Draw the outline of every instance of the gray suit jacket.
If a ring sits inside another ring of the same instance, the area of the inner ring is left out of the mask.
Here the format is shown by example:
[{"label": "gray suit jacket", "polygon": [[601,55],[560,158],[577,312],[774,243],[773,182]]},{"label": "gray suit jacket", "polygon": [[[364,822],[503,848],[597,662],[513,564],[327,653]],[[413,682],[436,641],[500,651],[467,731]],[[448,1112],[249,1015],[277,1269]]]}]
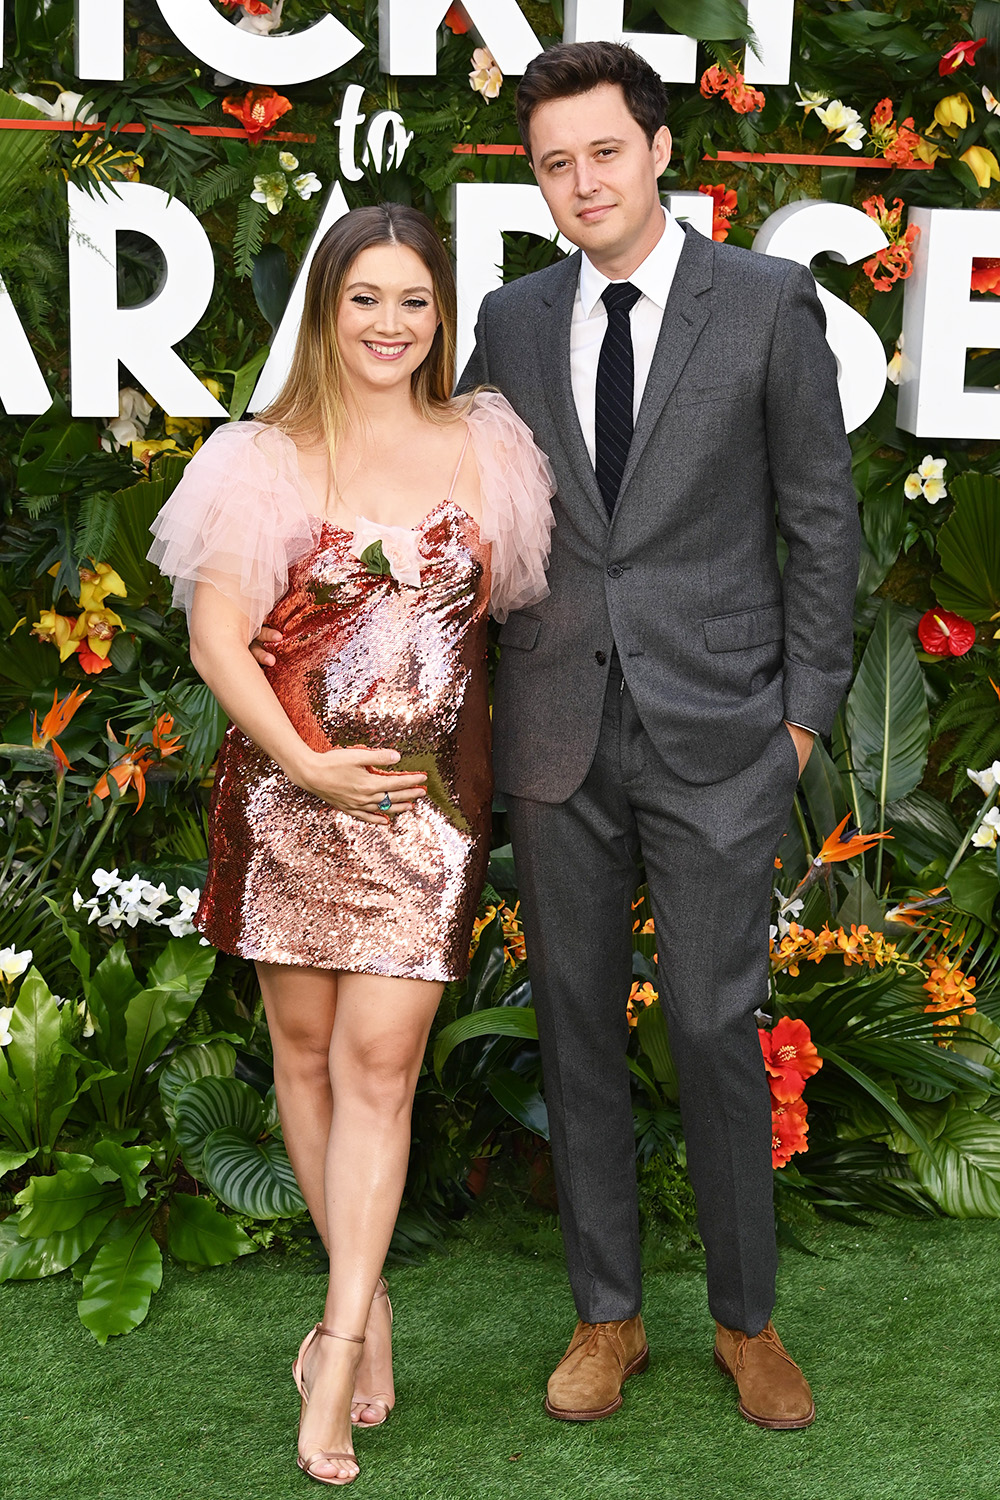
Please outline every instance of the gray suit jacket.
[{"label": "gray suit jacket", "polygon": [[[712,242],[687,228],[613,519],[609,521],[577,416],[570,376],[570,327],[580,268],[580,254],[492,292],[481,305],[475,350],[459,386],[495,385],[507,396],[552,462],[558,485],[548,599],[512,615],[503,626],[494,708],[494,759],[498,789],[535,800],[561,803],[580,786],[594,758],[611,653],[615,647],[645,729],[671,770],[693,784],[722,780],[758,759],[784,718],[827,732],[852,670],[852,606],[858,571],[859,525],[836,373],[812,274],[795,263]],[[788,552],[783,574],[779,569],[775,515]]]}]

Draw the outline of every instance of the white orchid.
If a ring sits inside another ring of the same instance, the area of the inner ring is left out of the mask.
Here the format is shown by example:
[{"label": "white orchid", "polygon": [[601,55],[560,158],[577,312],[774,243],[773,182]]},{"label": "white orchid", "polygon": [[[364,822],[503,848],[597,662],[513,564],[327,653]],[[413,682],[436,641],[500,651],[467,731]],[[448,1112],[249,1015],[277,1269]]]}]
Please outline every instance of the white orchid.
[{"label": "white orchid", "polygon": [[858,112],[838,99],[833,99],[826,108],[816,107],[817,117],[824,125],[828,132],[836,136],[836,144],[846,145],[853,150],[860,150],[862,142],[867,132],[861,122],[861,118]]},{"label": "white orchid", "polygon": [[1000,810],[994,807],[987,812],[971,839],[972,844],[978,848],[991,849],[996,847],[1000,825]]},{"label": "white orchid", "polygon": [[819,106],[825,105],[829,101],[830,96],[821,91],[811,90],[803,90],[796,82],[795,87],[798,94],[797,107],[802,107],[806,116]]},{"label": "white orchid", "polygon": [[266,35],[272,33],[280,24],[284,0],[273,0],[270,11],[263,14],[255,14],[245,11],[235,24],[236,28],[258,34]]},{"label": "white orchid", "polygon": [[92,875],[92,881],[97,890],[98,896],[103,896],[112,890],[117,890],[120,884],[119,872],[117,866],[111,872],[98,868]]},{"label": "white orchid", "polygon": [[900,341],[887,365],[887,379],[896,386],[900,384],[902,374],[903,356],[902,341]]},{"label": "white orchid", "polygon": [[993,114],[1000,115],[1000,102],[987,86],[983,85],[981,90],[984,103],[988,112]]},{"label": "white orchid", "polygon": [[971,768],[967,768],[967,774],[970,780],[981,789],[984,796],[989,797],[1000,787],[1000,761],[994,761],[991,766],[981,771],[976,771]]},{"label": "white orchid", "polygon": [[914,499],[921,495],[931,504],[935,504],[947,495],[948,491],[943,477],[947,463],[946,459],[937,459],[927,454],[916,471],[907,476],[904,486],[904,492],[907,498]]},{"label": "white orchid", "polygon": [[281,210],[288,192],[288,185],[286,177],[280,173],[259,174],[254,176],[254,190],[250,196],[253,201],[265,204],[271,215],[277,215]]},{"label": "white orchid", "polygon": [[280,166],[287,172],[293,172],[297,170],[299,165],[298,158],[292,153],[288,151],[281,151],[278,158]]},{"label": "white orchid", "polygon": [[27,970],[32,960],[32,950],[29,949],[19,953],[12,946],[0,949],[0,975],[6,983],[10,984]]},{"label": "white orchid", "polygon": [[125,910],[130,910],[139,904],[143,898],[143,887],[147,884],[141,875],[134,875],[127,880],[120,883],[118,890],[118,899]]},{"label": "white orchid", "polygon": [[126,919],[126,914],[116,900],[112,898],[105,913],[98,916],[98,926],[101,928],[112,927],[116,932]]},{"label": "white orchid", "polygon": [[15,97],[31,105],[55,121],[74,121],[82,125],[95,123],[100,118],[90,105],[80,109],[83,94],[71,91],[61,91],[52,105],[39,96],[27,93],[15,93]]},{"label": "white orchid", "polygon": [[480,93],[487,102],[499,96],[503,81],[503,75],[492,54],[486,47],[475,48],[472,58],[473,71],[469,75],[470,85],[474,90]]},{"label": "white orchid", "polygon": [[310,171],[299,175],[292,179],[292,185],[295,191],[301,199],[308,200],[312,194],[320,190],[323,185],[314,172]]},{"label": "white orchid", "polygon": [[0,1007],[0,1047],[5,1047],[12,1041],[12,1035],[10,1031],[10,1024],[13,1014],[13,1007]]}]

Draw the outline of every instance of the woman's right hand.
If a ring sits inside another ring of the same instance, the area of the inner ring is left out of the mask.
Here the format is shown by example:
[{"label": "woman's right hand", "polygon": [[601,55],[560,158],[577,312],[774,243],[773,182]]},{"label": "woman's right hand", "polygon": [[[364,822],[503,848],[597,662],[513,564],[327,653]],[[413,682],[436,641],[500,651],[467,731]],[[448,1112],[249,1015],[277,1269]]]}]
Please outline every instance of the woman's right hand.
[{"label": "woman's right hand", "polygon": [[[329,805],[365,822],[387,825],[393,816],[412,809],[415,802],[426,795],[426,772],[380,774],[372,768],[393,766],[401,758],[395,750],[352,747],[319,752],[305,748],[299,763],[286,771],[294,784],[320,798]],[[380,810],[379,805],[388,794],[391,804],[391,812]]]}]

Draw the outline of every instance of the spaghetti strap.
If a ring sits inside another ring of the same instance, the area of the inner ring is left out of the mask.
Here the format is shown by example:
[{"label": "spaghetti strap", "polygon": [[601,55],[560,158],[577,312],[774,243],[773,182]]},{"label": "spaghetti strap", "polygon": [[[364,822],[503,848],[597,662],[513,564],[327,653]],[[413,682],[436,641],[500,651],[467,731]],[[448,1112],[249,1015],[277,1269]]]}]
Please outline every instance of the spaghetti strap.
[{"label": "spaghetti strap", "polygon": [[447,503],[453,499],[454,494],[469,445],[471,437],[471,429],[467,424],[466,436],[457,466],[455,470],[450,489],[447,496]]}]

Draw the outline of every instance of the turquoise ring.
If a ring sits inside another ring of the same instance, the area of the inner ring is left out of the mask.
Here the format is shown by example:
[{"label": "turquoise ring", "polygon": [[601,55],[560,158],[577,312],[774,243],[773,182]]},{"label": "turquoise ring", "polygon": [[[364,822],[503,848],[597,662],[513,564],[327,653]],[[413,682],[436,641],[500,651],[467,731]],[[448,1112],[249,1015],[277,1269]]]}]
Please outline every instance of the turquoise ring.
[{"label": "turquoise ring", "polygon": [[389,812],[392,807],[391,799],[388,793],[386,793],[378,805],[379,810],[385,812]]}]

